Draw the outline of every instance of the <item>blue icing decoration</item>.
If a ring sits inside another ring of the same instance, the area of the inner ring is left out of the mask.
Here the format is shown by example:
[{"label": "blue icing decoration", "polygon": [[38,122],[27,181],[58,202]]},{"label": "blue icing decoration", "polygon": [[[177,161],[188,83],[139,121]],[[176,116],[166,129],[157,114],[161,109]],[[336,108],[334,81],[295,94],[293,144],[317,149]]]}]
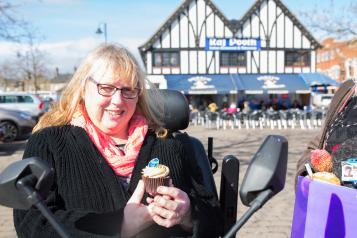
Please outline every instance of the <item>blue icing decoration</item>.
[{"label": "blue icing decoration", "polygon": [[159,163],[159,159],[157,158],[153,158],[155,159],[150,160],[148,164],[148,167],[157,167]]}]

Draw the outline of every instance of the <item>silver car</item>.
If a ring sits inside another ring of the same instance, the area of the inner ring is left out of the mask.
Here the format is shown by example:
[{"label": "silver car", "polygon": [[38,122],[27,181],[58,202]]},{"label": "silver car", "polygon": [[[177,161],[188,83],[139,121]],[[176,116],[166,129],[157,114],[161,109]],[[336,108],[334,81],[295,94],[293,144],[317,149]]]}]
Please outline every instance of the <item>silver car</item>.
[{"label": "silver car", "polygon": [[34,126],[35,126],[36,122],[31,115],[25,112],[5,109],[0,108],[0,141],[5,142],[10,142],[16,139],[24,139],[30,135]]},{"label": "silver car", "polygon": [[0,92],[0,108],[8,109],[12,110],[16,110],[25,112],[29,114],[36,120],[45,112],[44,108],[44,104],[41,99],[37,96],[33,94],[24,92]]}]

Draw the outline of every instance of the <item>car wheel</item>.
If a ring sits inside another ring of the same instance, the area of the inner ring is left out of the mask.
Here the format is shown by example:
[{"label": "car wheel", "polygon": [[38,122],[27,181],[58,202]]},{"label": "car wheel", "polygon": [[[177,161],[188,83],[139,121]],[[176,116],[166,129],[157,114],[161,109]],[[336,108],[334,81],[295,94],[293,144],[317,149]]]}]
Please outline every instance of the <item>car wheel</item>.
[{"label": "car wheel", "polygon": [[14,123],[6,121],[5,122],[1,122],[0,125],[1,129],[3,133],[1,140],[1,141],[6,142],[11,142],[15,140],[17,138],[18,134],[18,130],[17,126]]}]

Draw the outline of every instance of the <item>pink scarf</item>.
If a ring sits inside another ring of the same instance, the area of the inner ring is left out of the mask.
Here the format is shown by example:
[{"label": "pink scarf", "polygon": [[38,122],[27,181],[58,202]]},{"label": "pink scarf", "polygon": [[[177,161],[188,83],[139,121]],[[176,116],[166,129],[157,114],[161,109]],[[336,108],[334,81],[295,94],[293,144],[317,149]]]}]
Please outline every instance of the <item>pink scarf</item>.
[{"label": "pink scarf", "polygon": [[130,176],[134,167],[134,163],[142,145],[146,134],[148,130],[148,126],[145,118],[138,114],[134,114],[129,122],[128,133],[128,139],[126,144],[124,148],[124,152],[119,149],[116,144],[112,138],[101,131],[93,124],[88,116],[82,108],[76,112],[71,121],[70,124],[74,126],[82,127],[86,131],[93,142],[104,157],[110,166],[115,172],[118,176]]}]

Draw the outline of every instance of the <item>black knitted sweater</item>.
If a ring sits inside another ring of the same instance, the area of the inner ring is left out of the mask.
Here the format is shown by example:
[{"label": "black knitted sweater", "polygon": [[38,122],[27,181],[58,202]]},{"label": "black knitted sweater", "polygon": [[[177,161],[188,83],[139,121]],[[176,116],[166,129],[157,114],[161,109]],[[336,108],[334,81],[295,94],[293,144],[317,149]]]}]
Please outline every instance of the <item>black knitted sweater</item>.
[{"label": "black knitted sweater", "polygon": [[[87,133],[81,127],[63,126],[46,128],[32,135],[27,144],[23,158],[39,156],[55,169],[55,181],[45,202],[58,219],[66,228],[72,237],[120,237],[120,233],[123,210],[127,202],[141,177],[141,171],[151,159],[156,157],[160,159],[160,163],[167,165],[170,169],[170,175],[174,185],[187,193],[190,198],[193,221],[193,234],[189,234],[177,226],[168,229],[155,224],[140,233],[137,237],[217,237],[221,229],[221,215],[218,202],[214,195],[208,192],[202,185],[202,175],[194,159],[190,159],[181,142],[171,137],[164,139],[158,139],[153,131],[148,132],[138,156],[135,165],[128,190],[123,186],[121,178],[115,174],[104,158],[90,139]],[[14,222],[18,237],[58,237],[56,232],[36,208],[32,208],[28,210],[14,210]]]}]

